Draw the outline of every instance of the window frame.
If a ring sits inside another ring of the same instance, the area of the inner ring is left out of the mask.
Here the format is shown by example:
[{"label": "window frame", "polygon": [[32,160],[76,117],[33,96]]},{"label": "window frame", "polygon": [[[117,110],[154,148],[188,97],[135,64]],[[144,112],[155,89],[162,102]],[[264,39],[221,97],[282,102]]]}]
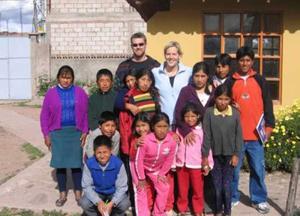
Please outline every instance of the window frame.
[{"label": "window frame", "polygon": [[[263,59],[278,59],[279,63],[278,70],[278,77],[265,77],[267,81],[273,81],[278,82],[278,99],[273,100],[274,104],[282,104],[282,82],[283,46],[283,11],[203,11],[202,18],[202,34],[201,32],[202,40],[202,60],[207,59],[213,59],[216,55],[205,55],[205,36],[220,36],[220,49],[221,53],[225,53],[225,38],[229,36],[234,37],[240,37],[240,44],[237,46],[239,47],[245,44],[245,37],[258,37],[258,52],[254,57],[259,60],[259,72],[262,76],[263,66]],[[240,32],[234,33],[224,33],[224,14],[240,14]],[[243,14],[255,14],[259,15],[259,31],[256,33],[243,33]],[[263,55],[263,39],[266,37],[279,37],[279,55]],[[273,33],[264,32],[264,15],[278,15],[280,20],[279,26],[280,25],[278,33],[272,32]],[[219,32],[205,32],[205,15],[219,15]],[[235,53],[227,53],[234,59],[235,59]]]}]

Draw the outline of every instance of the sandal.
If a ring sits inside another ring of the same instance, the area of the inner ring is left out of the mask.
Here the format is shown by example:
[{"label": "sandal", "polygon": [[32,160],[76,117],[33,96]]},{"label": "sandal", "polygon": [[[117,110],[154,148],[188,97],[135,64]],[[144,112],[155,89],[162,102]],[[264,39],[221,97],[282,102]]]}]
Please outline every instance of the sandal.
[{"label": "sandal", "polygon": [[62,207],[65,203],[67,200],[67,198],[60,198],[56,200],[55,205],[58,207]]}]

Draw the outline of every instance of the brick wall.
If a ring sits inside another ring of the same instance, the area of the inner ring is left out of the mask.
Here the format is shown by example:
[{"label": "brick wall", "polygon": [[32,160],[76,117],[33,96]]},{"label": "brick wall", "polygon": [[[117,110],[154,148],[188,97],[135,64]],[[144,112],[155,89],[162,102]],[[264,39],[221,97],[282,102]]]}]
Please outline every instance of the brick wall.
[{"label": "brick wall", "polygon": [[129,38],[132,33],[139,31],[146,32],[146,25],[137,12],[131,7],[129,5],[126,0],[51,0],[50,12],[47,19],[48,27],[49,39],[51,46],[51,56],[64,55],[68,56],[73,55],[119,55],[123,56],[130,54]]}]

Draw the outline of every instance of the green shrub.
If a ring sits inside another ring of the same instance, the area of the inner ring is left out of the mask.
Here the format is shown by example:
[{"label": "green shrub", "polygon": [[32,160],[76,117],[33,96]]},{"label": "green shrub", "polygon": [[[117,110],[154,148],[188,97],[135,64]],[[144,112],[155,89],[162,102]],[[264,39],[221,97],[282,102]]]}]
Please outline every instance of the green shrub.
[{"label": "green shrub", "polygon": [[[56,79],[54,80],[49,79],[46,75],[43,75],[38,78],[39,82],[37,94],[40,96],[44,96],[48,90],[50,88],[56,85],[57,83]],[[79,80],[75,80],[75,85],[79,86],[85,89],[87,89],[88,94],[90,95],[94,93],[98,88],[96,83],[90,84],[87,82]]]},{"label": "green shrub", "polygon": [[39,82],[37,94],[40,96],[44,96],[48,90],[48,89],[52,87],[56,84],[56,80],[52,80],[47,77],[46,75],[43,75],[38,78],[38,82]]},{"label": "green shrub", "polygon": [[272,135],[269,140],[265,145],[265,149],[266,169],[270,171],[281,170],[290,172],[292,167],[293,158],[300,156],[300,99],[292,105],[284,108],[279,109],[276,113],[276,124],[274,129]]}]

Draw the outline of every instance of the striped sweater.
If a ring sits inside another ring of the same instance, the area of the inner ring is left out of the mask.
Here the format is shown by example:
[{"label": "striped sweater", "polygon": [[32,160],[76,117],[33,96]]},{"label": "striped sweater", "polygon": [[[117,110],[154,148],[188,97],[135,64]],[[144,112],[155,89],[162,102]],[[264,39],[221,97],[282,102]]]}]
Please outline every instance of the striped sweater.
[{"label": "striped sweater", "polygon": [[157,109],[156,105],[155,100],[150,93],[150,92],[143,93],[145,92],[143,92],[138,89],[133,89],[131,97],[131,103],[137,106],[138,106],[141,111],[149,113],[150,115],[154,114]]}]

